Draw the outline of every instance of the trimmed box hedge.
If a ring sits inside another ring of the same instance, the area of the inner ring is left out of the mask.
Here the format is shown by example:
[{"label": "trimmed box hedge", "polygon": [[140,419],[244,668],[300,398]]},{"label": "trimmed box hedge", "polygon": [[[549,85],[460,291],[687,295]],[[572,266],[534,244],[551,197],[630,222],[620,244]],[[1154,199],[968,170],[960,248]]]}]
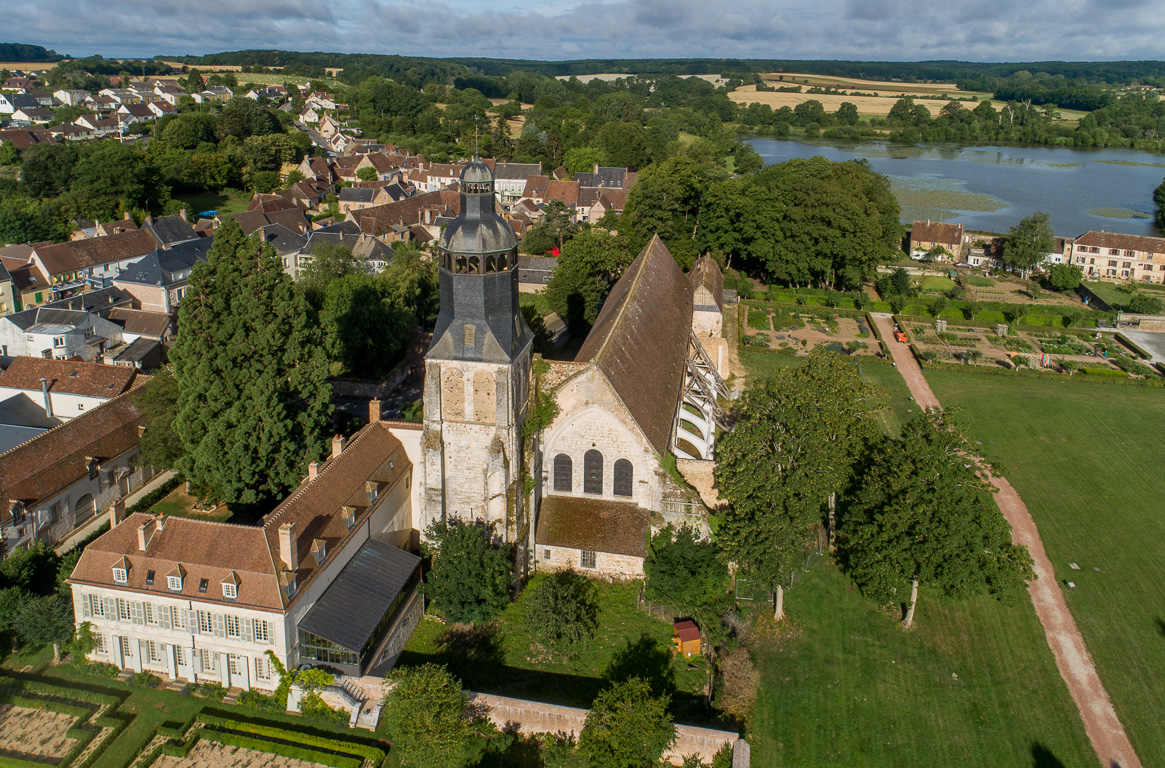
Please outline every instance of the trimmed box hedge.
[{"label": "trimmed box hedge", "polygon": [[[229,746],[241,747],[329,766],[333,768],[360,768],[363,763],[362,759],[264,739],[243,734],[219,731],[213,728],[205,727],[198,732],[199,738]],[[297,738],[298,734],[290,737]]]},{"label": "trimmed box hedge", "polygon": [[275,739],[292,741],[328,750],[356,755],[379,763],[385,759],[385,751],[371,745],[345,739],[332,738],[300,730],[290,732],[286,726],[222,717],[200,712],[195,719],[207,726],[255,735]]}]

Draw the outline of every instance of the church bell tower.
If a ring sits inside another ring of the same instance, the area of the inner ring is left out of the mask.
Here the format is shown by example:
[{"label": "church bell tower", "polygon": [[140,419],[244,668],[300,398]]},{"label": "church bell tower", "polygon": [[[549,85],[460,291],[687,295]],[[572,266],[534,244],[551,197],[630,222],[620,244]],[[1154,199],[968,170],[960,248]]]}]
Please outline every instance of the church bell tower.
[{"label": "church bell tower", "polygon": [[507,542],[523,542],[529,533],[522,491],[522,428],[529,394],[532,334],[521,313],[519,302],[516,238],[511,226],[496,212],[492,169],[475,156],[460,175],[460,212],[441,234],[438,245],[440,311],[425,364],[423,455],[424,506],[421,522],[423,527],[436,520],[473,519],[496,524],[496,530]]}]

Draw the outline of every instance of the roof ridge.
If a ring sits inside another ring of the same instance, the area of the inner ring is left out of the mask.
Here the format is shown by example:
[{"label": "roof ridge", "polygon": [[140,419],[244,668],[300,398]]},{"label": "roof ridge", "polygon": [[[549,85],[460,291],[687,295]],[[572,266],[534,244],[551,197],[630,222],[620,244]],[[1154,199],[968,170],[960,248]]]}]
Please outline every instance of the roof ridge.
[{"label": "roof ridge", "polygon": [[121,393],[92,409],[72,419],[67,420],[42,432],[27,440],[0,453],[0,460],[9,454],[21,447],[41,437],[52,433],[72,423],[85,418],[91,414],[97,413],[99,408],[118,401],[122,398],[135,392],[138,387],[132,386],[131,388]]},{"label": "roof ridge", "polygon": [[[333,466],[338,463],[338,459],[343,456],[343,451],[340,457],[328,457],[319,468],[314,478],[305,478],[291,495],[289,496],[265,517],[262,523],[262,529],[266,530],[292,503],[298,499],[311,487]],[[349,450],[365,436],[377,422],[371,422],[356,433],[349,441],[344,451]]]},{"label": "roof ridge", "polygon": [[[631,296],[644,272],[647,261],[646,255],[649,249],[658,241],[663,245],[662,241],[656,233],[641,252],[642,261],[637,271],[632,277],[632,281],[624,295]],[[601,345],[591,356],[591,361],[595,361],[603,354],[614,334],[609,331],[605,336]],[[610,326],[612,329],[618,326],[630,302],[624,300],[617,309],[617,313]]]}]

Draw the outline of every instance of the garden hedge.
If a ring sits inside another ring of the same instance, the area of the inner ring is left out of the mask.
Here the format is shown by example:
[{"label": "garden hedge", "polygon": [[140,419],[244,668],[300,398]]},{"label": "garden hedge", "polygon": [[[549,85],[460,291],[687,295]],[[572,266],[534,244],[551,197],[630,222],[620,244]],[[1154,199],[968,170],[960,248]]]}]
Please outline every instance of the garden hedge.
[{"label": "garden hedge", "polygon": [[[359,758],[273,741],[243,734],[219,731],[205,726],[198,733],[199,738],[226,745],[252,749],[294,759],[317,763],[335,768],[360,768],[363,761]],[[291,738],[302,740],[298,734],[288,734]]]},{"label": "garden hedge", "polygon": [[1123,334],[1118,332],[1114,335],[1116,339],[1144,360],[1148,360],[1152,358],[1152,355],[1147,352],[1140,346]]},{"label": "garden hedge", "polygon": [[184,478],[178,475],[175,475],[156,489],[148,493],[131,506],[127,508],[126,515],[128,516],[137,512],[146,512],[184,482]]},{"label": "garden hedge", "polygon": [[247,733],[268,738],[291,741],[328,750],[356,755],[379,763],[385,759],[385,752],[378,747],[358,742],[318,735],[298,729],[292,731],[285,727],[278,725],[216,716],[202,712],[197,715],[197,720],[207,726],[237,732]]}]

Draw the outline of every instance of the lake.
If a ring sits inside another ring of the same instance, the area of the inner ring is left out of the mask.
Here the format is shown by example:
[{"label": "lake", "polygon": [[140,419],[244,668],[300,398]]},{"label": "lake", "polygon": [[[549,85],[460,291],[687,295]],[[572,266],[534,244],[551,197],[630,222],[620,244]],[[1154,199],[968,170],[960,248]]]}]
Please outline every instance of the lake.
[{"label": "lake", "polygon": [[887,176],[902,207],[902,220],[926,219],[961,222],[969,230],[1004,232],[1034,211],[1049,212],[1055,234],[1075,237],[1091,229],[1142,235],[1160,234],[1152,220],[1153,210],[1152,193],[1165,177],[1165,156],[1127,150],[1081,150],[1045,147],[1006,147],[939,144],[907,145],[878,142],[849,143],[788,140],[754,137],[746,139],[768,164],[820,155],[835,161],[866,159],[873,169]]}]

